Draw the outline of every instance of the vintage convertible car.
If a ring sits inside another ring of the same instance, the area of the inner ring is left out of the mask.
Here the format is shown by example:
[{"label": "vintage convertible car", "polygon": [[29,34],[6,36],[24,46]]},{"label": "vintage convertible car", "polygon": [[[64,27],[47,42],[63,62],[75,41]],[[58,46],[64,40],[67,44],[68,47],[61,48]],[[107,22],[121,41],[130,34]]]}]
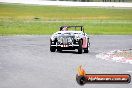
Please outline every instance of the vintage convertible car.
[{"label": "vintage convertible car", "polygon": [[61,26],[58,32],[54,33],[50,38],[50,50],[51,52],[55,52],[56,50],[61,52],[63,50],[73,50],[77,49],[79,54],[82,54],[83,50],[85,52],[83,53],[88,53],[89,51],[89,45],[90,47],[89,39],[88,35],[84,32],[84,30],[83,26]]}]

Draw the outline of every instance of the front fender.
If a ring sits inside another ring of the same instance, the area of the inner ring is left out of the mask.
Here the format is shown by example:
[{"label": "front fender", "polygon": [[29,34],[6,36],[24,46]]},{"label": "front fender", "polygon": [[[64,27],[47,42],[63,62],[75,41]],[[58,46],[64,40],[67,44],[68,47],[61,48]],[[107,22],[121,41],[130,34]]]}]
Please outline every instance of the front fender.
[{"label": "front fender", "polygon": [[87,48],[88,47],[88,43],[87,45],[88,42],[88,39],[85,37],[83,37],[83,41],[82,48]]}]

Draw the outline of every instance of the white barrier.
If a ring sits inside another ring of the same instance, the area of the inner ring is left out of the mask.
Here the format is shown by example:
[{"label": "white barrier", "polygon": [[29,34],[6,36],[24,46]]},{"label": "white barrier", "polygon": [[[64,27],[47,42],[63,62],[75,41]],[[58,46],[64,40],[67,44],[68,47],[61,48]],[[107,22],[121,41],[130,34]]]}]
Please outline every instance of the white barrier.
[{"label": "white barrier", "polygon": [[35,0],[0,0],[0,2],[13,3],[18,3],[29,4],[44,5],[51,5],[66,6],[83,6],[98,7],[132,7],[132,3],[124,2],[77,2],[63,1],[49,1]]}]

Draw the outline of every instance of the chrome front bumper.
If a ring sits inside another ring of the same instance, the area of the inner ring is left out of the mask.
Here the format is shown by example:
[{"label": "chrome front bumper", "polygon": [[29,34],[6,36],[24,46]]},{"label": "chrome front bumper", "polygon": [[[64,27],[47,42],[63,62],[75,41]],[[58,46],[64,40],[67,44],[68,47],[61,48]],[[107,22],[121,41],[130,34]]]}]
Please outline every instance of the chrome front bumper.
[{"label": "chrome front bumper", "polygon": [[78,45],[74,45],[76,44],[70,45],[59,45],[55,44],[57,45],[52,45],[50,46],[61,47],[69,47],[80,46]]}]

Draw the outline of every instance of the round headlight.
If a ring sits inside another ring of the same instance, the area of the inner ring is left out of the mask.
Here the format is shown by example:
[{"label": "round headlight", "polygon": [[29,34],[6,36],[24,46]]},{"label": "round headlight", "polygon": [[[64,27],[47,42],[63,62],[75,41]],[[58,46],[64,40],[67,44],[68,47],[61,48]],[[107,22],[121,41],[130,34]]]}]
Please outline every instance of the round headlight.
[{"label": "round headlight", "polygon": [[56,37],[57,36],[51,36],[51,40],[54,41]]},{"label": "round headlight", "polygon": [[75,40],[77,41],[81,38],[79,36],[75,36]]}]

